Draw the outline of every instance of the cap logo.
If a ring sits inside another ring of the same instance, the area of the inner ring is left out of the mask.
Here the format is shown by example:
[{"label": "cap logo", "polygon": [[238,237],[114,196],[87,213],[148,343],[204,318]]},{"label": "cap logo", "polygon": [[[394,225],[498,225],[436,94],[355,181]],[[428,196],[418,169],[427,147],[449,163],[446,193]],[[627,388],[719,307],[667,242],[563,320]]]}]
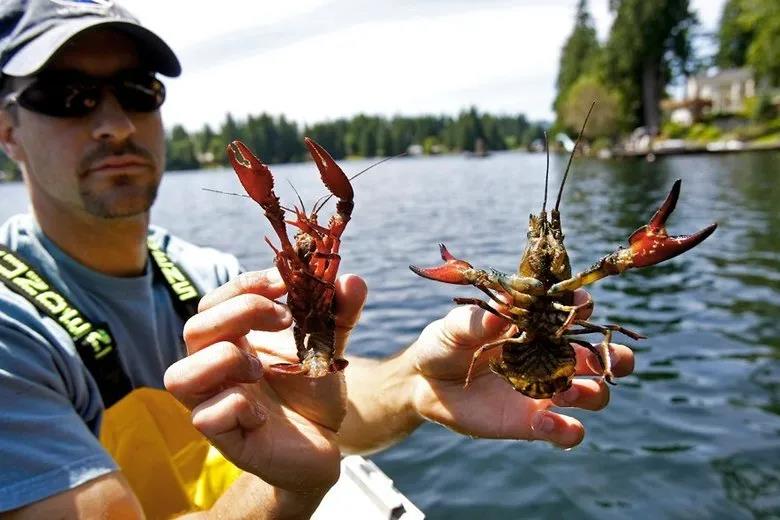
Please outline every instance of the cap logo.
[{"label": "cap logo", "polygon": [[112,6],[114,4],[114,0],[49,0],[53,3],[64,6],[69,7],[83,7],[94,6],[107,8]]}]

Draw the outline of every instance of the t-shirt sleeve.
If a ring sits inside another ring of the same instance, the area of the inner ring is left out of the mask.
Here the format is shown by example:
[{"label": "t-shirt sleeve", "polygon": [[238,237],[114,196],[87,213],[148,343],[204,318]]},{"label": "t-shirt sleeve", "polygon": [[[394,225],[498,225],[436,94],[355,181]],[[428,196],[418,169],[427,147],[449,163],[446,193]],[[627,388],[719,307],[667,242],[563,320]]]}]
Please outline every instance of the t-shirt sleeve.
[{"label": "t-shirt sleeve", "polygon": [[102,405],[91,378],[85,377],[83,366],[76,354],[68,350],[55,333],[43,325],[43,318],[34,315],[24,304],[16,305],[0,287],[0,462],[0,512],[11,510],[66,491],[109,472],[117,470],[115,462],[101,446],[97,437]]}]

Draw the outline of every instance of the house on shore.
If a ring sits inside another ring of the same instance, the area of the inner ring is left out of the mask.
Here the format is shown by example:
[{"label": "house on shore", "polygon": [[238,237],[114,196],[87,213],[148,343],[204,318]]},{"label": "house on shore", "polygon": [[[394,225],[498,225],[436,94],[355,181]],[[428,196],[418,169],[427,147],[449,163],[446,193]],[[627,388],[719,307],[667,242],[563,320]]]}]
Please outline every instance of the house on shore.
[{"label": "house on shore", "polygon": [[662,108],[669,113],[670,120],[687,127],[700,120],[704,114],[712,114],[729,115],[741,113],[745,108],[746,100],[756,95],[756,81],[753,71],[749,68],[732,68],[718,71],[714,73],[705,73],[690,77],[687,82],[683,100],[665,100],[662,104]]}]

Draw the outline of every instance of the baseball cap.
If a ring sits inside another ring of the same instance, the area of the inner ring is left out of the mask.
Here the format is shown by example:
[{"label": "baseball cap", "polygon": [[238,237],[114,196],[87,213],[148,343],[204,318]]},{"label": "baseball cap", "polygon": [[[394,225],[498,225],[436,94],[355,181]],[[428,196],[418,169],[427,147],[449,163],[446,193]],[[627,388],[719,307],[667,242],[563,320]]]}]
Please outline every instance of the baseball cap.
[{"label": "baseball cap", "polygon": [[140,25],[137,19],[113,0],[0,0],[0,71],[3,75],[16,76],[30,76],[41,70],[62,47],[79,34],[94,28],[110,28],[126,33],[136,42],[142,61],[150,69],[170,77],[178,76],[181,72],[179,60],[169,46],[156,34]]}]

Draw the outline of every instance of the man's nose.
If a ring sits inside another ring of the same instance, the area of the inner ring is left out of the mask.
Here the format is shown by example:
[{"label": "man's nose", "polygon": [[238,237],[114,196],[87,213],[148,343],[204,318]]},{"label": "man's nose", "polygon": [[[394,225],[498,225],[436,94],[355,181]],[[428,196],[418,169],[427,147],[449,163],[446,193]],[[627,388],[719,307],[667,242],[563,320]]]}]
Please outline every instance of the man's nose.
[{"label": "man's nose", "polygon": [[93,120],[93,138],[97,140],[106,141],[123,141],[132,135],[137,129],[125,110],[123,109],[113,92],[106,90],[91,116]]}]

